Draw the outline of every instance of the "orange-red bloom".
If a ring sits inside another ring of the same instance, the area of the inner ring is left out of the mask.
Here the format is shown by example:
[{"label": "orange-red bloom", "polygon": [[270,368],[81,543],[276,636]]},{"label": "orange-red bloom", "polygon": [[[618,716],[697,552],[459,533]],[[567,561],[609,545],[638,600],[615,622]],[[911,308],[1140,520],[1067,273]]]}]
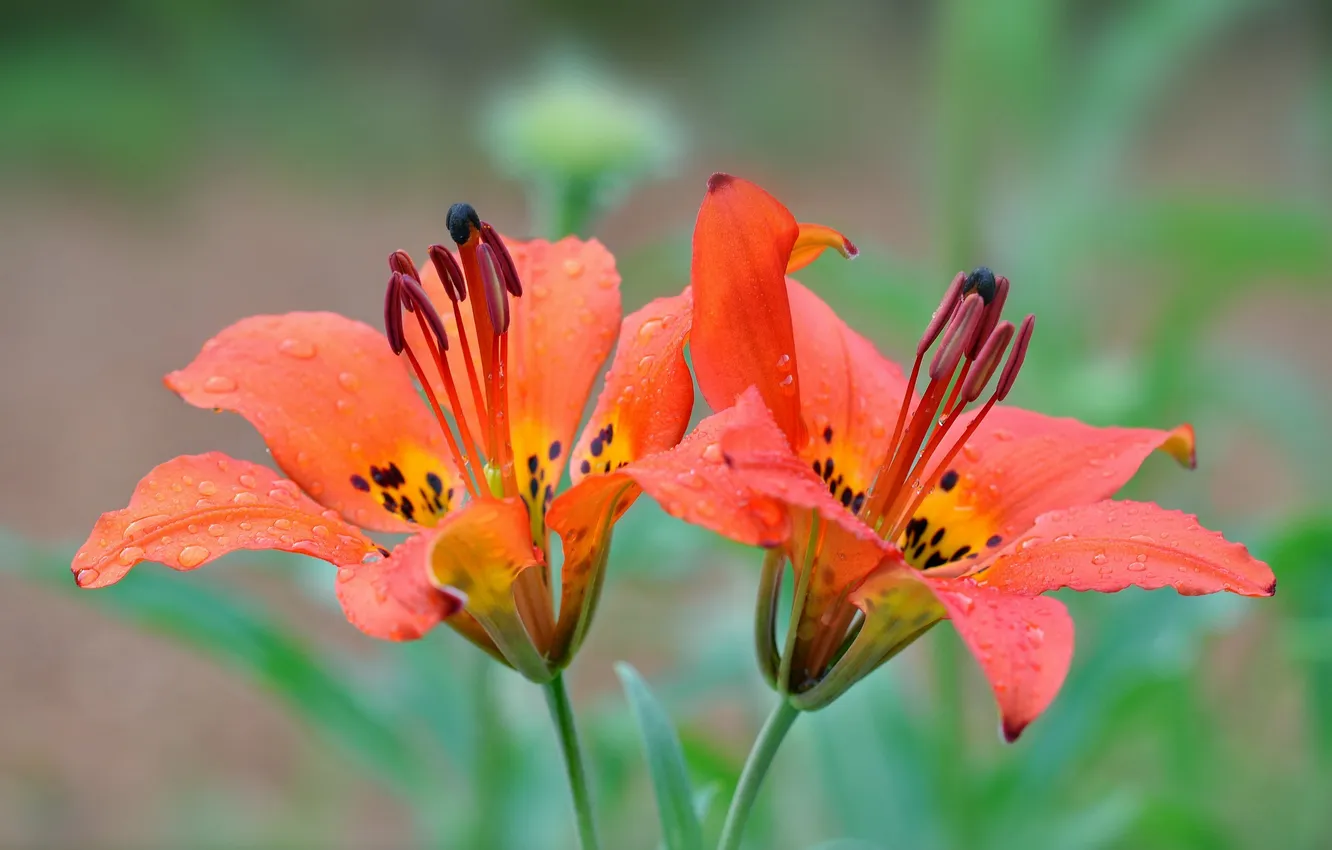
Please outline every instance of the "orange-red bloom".
[{"label": "orange-red bloom", "polygon": [[[686,478],[640,482],[669,512],[744,543],[770,547],[760,594],[758,632],[760,663],[768,679],[801,709],[823,706],[940,620],[950,618],[990,680],[1011,740],[1052,701],[1066,673],[1073,649],[1073,626],[1062,603],[1040,595],[1062,587],[1110,592],[1133,586],[1199,594],[1225,590],[1249,596],[1271,596],[1276,584],[1269,567],[1185,514],[1148,504],[1108,500],[1157,448],[1192,466],[1193,430],[1102,428],[999,405],[1012,386],[1032,333],[1031,316],[1016,327],[1001,318],[1010,282],[983,269],[955,278],[921,342],[909,379],[841,321],[820,299],[785,274],[826,246],[853,248],[829,229],[799,224],[780,203],[751,183],[715,174],[697,219],[692,270],[694,306],[692,357],[701,390],[717,411],[699,427],[711,440]],[[794,566],[795,608],[784,647],[777,647],[773,621],[786,560]],[[920,396],[913,390],[922,373],[928,382]]]},{"label": "orange-red bloom", "polygon": [[[369,635],[390,640],[415,640],[444,619],[473,642],[534,680],[545,681],[568,663],[588,627],[596,602],[613,524],[638,495],[638,488],[616,469],[629,469],[676,445],[687,427],[694,396],[683,353],[692,310],[689,291],[654,301],[621,322],[620,281],[612,256],[596,241],[506,243],[466,205],[455,205],[447,221],[457,252],[433,245],[421,272],[404,252],[391,254],[385,317],[388,337],[359,322],[329,313],[299,313],[243,319],[206,343],[194,363],[166,377],[167,386],[198,407],[239,412],[259,430],[287,480],[265,467],[215,453],[174,459],[156,468],[139,484],[127,508],[103,515],[71,565],[80,587],[102,587],[116,582],[142,559],[189,571],[237,549],[279,549],[307,554],[337,565],[337,595],[349,620]],[[575,443],[575,433],[595,380],[618,335],[621,341],[592,418]],[[551,529],[562,535],[565,551],[558,616],[552,597],[548,555]],[[365,531],[413,533],[390,553],[376,545]],[[566,463],[576,485],[556,496]]]}]

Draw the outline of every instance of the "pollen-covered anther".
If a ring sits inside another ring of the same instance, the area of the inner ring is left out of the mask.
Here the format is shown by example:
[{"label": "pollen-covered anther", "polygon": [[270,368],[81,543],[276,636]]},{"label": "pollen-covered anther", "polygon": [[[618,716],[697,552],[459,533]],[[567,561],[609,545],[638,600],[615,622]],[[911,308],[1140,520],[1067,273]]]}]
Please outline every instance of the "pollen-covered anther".
[{"label": "pollen-covered anther", "polygon": [[952,375],[963,355],[970,345],[973,337],[978,331],[984,305],[982,296],[974,292],[965,297],[945,332],[939,347],[931,361],[928,374],[932,381],[944,380]]},{"label": "pollen-covered anther", "polygon": [[502,273],[494,252],[488,244],[482,242],[477,248],[477,261],[481,274],[488,313],[491,325],[497,335],[507,333],[510,317],[508,299],[509,293],[502,279]]},{"label": "pollen-covered anther", "polygon": [[1013,345],[1012,351],[1001,375],[995,393],[996,401],[1003,401],[1007,396],[1016,380],[1017,375],[1023,363],[1028,346],[1034,329],[1035,317],[1029,314],[1023,321],[1016,334],[1016,340]]},{"label": "pollen-covered anther", "polygon": [[475,209],[469,204],[460,202],[452,205],[446,216],[446,225],[454,242],[459,245],[467,244],[472,238],[474,233],[479,233],[481,226],[481,221]]},{"label": "pollen-covered anther", "polygon": [[974,401],[979,397],[997,369],[1016,330],[1015,325],[1006,321],[1001,323],[988,335],[975,360],[975,367],[967,376],[961,392],[961,403],[968,404]]},{"label": "pollen-covered anther", "polygon": [[450,251],[442,245],[436,244],[428,247],[428,256],[449,298],[455,303],[466,301],[467,289],[464,274],[462,269]]},{"label": "pollen-covered anther", "polygon": [[520,297],[523,293],[521,282],[511,255],[497,231],[487,222],[482,221],[480,227],[480,232],[482,243],[490,248],[494,255],[495,263],[502,281],[507,292],[514,297]]}]

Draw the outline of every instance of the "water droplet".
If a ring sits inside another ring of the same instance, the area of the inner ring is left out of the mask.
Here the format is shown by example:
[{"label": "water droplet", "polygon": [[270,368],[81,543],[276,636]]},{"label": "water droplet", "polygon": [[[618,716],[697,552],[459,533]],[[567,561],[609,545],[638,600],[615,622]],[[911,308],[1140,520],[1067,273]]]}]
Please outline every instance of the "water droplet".
[{"label": "water droplet", "polygon": [[117,557],[122,565],[131,566],[141,560],[145,557],[145,550],[136,546],[123,548]]},{"label": "water droplet", "polygon": [[1066,542],[1070,542],[1076,539],[1074,534],[1064,534],[1054,537],[1052,542],[1059,543]]},{"label": "water droplet", "polygon": [[337,581],[346,583],[355,577],[355,571],[348,567],[340,567],[337,572]]},{"label": "water droplet", "polygon": [[980,457],[980,452],[972,443],[968,442],[963,445],[962,452],[967,459],[973,462],[978,461]]},{"label": "water droplet", "polygon": [[227,393],[235,391],[237,387],[236,381],[229,377],[225,376],[211,376],[204,382],[203,387],[204,391],[210,393]]},{"label": "water droplet", "polygon": [[581,275],[584,268],[582,262],[576,259],[571,258],[565,260],[563,266],[565,272],[570,278],[575,278]]},{"label": "water droplet", "polygon": [[278,351],[283,354],[298,359],[312,359],[316,354],[315,344],[307,340],[289,338],[283,340],[278,347]]},{"label": "water droplet", "polygon": [[335,409],[340,413],[349,413],[353,408],[351,402],[345,399],[340,398],[335,401]]},{"label": "water droplet", "polygon": [[167,514],[156,514],[143,517],[128,524],[123,532],[123,538],[128,539],[151,526],[169,518]]},{"label": "water droplet", "polygon": [[314,525],[311,530],[316,537],[328,537],[330,533],[328,527],[321,525]]},{"label": "water droplet", "polygon": [[99,572],[94,569],[81,569],[75,574],[76,583],[81,586],[85,586],[97,580],[99,576]]},{"label": "water droplet", "polygon": [[364,565],[374,564],[384,560],[383,556],[378,552],[370,552],[363,557],[361,563]]},{"label": "water droplet", "polygon": [[645,371],[651,366],[655,359],[653,355],[645,355],[638,361],[638,369],[641,371]]},{"label": "water droplet", "polygon": [[638,334],[640,342],[646,343],[655,335],[657,331],[663,327],[663,323],[660,319],[654,318],[643,322],[639,329]]},{"label": "water droplet", "polygon": [[234,494],[233,501],[234,503],[243,505],[256,504],[259,500],[258,496],[251,492],[245,491]]},{"label": "water droplet", "polygon": [[338,382],[343,388],[349,391],[356,391],[360,385],[359,377],[354,373],[345,371],[338,374]]},{"label": "water droplet", "polygon": [[778,383],[785,395],[790,395],[794,394],[794,374],[788,374]]},{"label": "water droplet", "polygon": [[717,512],[713,503],[707,500],[701,500],[696,503],[696,511],[698,515],[706,518],[715,516]]},{"label": "water droplet", "polygon": [[1134,534],[1128,539],[1142,543],[1154,544],[1155,540],[1150,535],[1140,534]]},{"label": "water droplet", "polygon": [[778,359],[776,365],[778,370],[784,373],[791,371],[791,355],[784,353]]},{"label": "water droplet", "polygon": [[253,524],[247,521],[243,521],[238,524],[238,527],[243,531],[249,531],[253,529]]},{"label": "water droplet", "polygon": [[714,442],[707,445],[701,453],[701,459],[709,463],[720,463],[724,461],[724,456],[719,444]]},{"label": "water droplet", "polygon": [[700,490],[706,488],[706,482],[695,470],[690,469],[678,477],[680,484],[690,489]]},{"label": "water droplet", "polygon": [[198,492],[206,496],[215,494],[218,488],[215,483],[209,480],[202,480],[197,485]]},{"label": "water droplet", "polygon": [[974,608],[974,599],[964,594],[958,593],[954,595],[956,600],[963,613],[971,613]]},{"label": "water droplet", "polygon": [[292,522],[286,518],[280,517],[273,521],[273,529],[288,530],[292,528]]},{"label": "water droplet", "polygon": [[1134,561],[1127,566],[1128,571],[1141,572],[1146,570],[1146,565],[1140,561]]},{"label": "water droplet", "polygon": [[1011,441],[1014,437],[1013,433],[1005,429],[997,429],[992,433],[996,440],[1001,441]]},{"label": "water droplet", "polygon": [[204,547],[197,545],[191,545],[183,548],[178,555],[178,561],[181,566],[188,569],[200,565],[209,558],[209,551]]},{"label": "water droplet", "polygon": [[209,534],[215,537],[220,537],[224,535],[226,531],[225,525],[215,523],[209,525],[207,530]]},{"label": "water droplet", "polygon": [[242,487],[253,488],[258,485],[255,477],[247,472],[238,476],[238,482]]},{"label": "water droplet", "polygon": [[1092,563],[1099,566],[1106,564],[1108,560],[1106,555],[1102,552],[1098,552],[1092,556]]}]

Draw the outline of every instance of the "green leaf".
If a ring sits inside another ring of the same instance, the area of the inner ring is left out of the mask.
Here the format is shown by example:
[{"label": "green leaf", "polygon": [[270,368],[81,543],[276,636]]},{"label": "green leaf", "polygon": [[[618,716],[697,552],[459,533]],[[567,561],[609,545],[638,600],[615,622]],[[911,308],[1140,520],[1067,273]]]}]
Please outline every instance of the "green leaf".
[{"label": "green leaf", "polygon": [[238,600],[207,579],[150,567],[137,569],[113,588],[97,591],[78,591],[69,576],[72,548],[37,547],[11,533],[0,531],[0,570],[76,595],[82,601],[102,605],[108,612],[142,628],[170,636],[202,650],[252,677],[283,700],[303,721],[347,751],[389,785],[402,793],[420,790],[426,768],[410,730],[397,727],[365,700],[353,683],[340,676],[260,606]]},{"label": "green leaf", "polygon": [[812,846],[809,850],[882,850],[881,846],[859,839],[836,839]]},{"label": "green leaf", "polygon": [[638,722],[644,745],[650,774],[656,796],[664,841],[670,850],[702,850],[701,829],[695,811],[695,800],[686,771],[682,747],[666,712],[636,670],[629,663],[616,663],[616,670]]}]

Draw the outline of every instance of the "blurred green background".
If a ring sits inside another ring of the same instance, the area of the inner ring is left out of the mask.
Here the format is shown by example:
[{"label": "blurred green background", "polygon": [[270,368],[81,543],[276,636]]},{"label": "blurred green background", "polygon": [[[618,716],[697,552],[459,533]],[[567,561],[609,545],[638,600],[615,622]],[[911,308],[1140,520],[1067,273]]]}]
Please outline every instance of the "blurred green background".
[{"label": "blurred green background", "polygon": [[[1060,698],[1014,747],[999,743],[992,696],[950,631],[938,629],[826,711],[801,719],[776,763],[750,830],[750,848],[864,847],[899,848],[1332,848],[1332,469],[1328,315],[1332,315],[1332,11],[1321,0],[1011,0],[1007,2],[515,2],[9,2],[0,12],[0,367],[4,387],[0,575],[0,848],[570,848],[573,819],[540,693],[446,633],[404,647],[373,643],[341,620],[326,565],[297,558],[240,555],[194,576],[145,565],[111,591],[77,593],[67,571],[72,549],[101,511],[122,506],[140,475],[175,454],[215,449],[262,460],[264,446],[239,417],[212,417],[179,403],[159,383],[222,326],[251,313],[327,308],[376,322],[387,252],[441,240],[446,206],[464,198],[510,234],[596,233],[619,257],[627,311],[686,282],[690,226],[709,172],[725,169],[761,182],[804,219],[840,227],[863,248],[856,264],[827,258],[800,275],[894,358],[908,351],[952,272],[985,263],[1013,278],[1015,309],[1041,317],[1016,402],[1101,423],[1198,427],[1200,468],[1189,475],[1154,457],[1129,492],[1190,511],[1271,561],[1281,585],[1275,600],[1182,599],[1169,592],[1067,598],[1080,628],[1074,666]],[[636,664],[680,725],[687,762],[715,833],[749,742],[772,701],[753,665],[749,635],[759,556],[669,521],[644,499],[620,528],[600,618],[571,673],[607,848],[654,848],[660,838],[635,725],[612,669],[619,658]]]}]

